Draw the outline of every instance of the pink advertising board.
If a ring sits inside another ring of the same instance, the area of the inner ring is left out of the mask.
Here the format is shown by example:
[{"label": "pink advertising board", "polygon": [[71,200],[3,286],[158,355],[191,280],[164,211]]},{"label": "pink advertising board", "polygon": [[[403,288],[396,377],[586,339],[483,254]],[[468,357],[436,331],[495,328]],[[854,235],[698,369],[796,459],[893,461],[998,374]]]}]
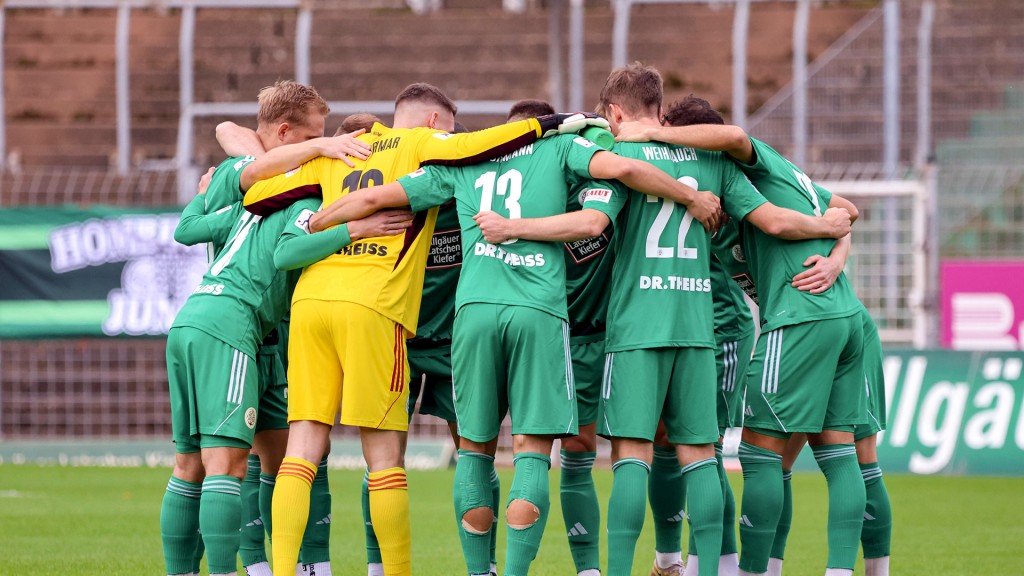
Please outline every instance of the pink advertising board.
[{"label": "pink advertising board", "polygon": [[942,333],[943,347],[965,350],[1015,350],[1024,349],[1024,260],[989,261],[946,260],[941,265]]}]

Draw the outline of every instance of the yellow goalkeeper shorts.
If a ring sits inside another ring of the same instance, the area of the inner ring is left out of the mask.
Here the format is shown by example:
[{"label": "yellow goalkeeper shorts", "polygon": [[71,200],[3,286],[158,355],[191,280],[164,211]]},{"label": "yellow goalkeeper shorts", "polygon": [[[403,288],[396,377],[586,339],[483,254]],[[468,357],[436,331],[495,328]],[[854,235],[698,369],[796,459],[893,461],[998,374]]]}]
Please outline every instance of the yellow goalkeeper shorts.
[{"label": "yellow goalkeeper shorts", "polygon": [[293,303],[291,311],[291,331],[288,351],[289,363],[288,421],[315,421],[333,425],[340,406],[341,424],[387,430],[408,431],[406,403],[409,392],[409,374],[404,328],[392,320],[364,306],[347,302],[304,299]]}]

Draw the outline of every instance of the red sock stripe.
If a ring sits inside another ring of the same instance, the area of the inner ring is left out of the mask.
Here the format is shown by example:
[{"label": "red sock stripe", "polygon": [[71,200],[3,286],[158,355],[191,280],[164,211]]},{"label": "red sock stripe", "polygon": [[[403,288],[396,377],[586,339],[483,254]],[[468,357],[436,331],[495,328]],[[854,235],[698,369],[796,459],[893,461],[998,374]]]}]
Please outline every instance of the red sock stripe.
[{"label": "red sock stripe", "polygon": [[378,478],[370,478],[368,482],[368,488],[371,490],[377,490],[393,488],[407,488],[407,478],[405,472],[397,472],[385,475]]},{"label": "red sock stripe", "polygon": [[288,462],[283,462],[279,469],[278,477],[285,476],[290,476],[297,477],[311,485],[316,474],[316,470],[311,470],[301,465]]},{"label": "red sock stripe", "polygon": [[384,483],[369,484],[368,489],[370,491],[374,491],[390,489],[407,489],[407,483],[405,479],[400,479]]}]

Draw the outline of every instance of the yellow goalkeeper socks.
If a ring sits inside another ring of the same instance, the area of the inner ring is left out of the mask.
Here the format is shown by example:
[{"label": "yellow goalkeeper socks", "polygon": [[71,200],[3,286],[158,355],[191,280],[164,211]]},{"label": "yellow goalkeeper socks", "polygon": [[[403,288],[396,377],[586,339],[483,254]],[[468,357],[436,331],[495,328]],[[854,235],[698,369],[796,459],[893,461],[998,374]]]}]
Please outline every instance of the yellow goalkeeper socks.
[{"label": "yellow goalkeeper socks", "polygon": [[275,576],[294,576],[299,552],[309,513],[311,486],[317,472],[317,465],[301,458],[285,457],[280,466],[273,495],[272,506],[273,527],[272,540],[273,564]]},{"label": "yellow goalkeeper socks", "polygon": [[404,469],[396,467],[368,473],[369,506],[372,522],[380,547],[385,576],[408,576],[411,570],[410,553],[411,542],[409,520],[409,503],[406,473]]}]

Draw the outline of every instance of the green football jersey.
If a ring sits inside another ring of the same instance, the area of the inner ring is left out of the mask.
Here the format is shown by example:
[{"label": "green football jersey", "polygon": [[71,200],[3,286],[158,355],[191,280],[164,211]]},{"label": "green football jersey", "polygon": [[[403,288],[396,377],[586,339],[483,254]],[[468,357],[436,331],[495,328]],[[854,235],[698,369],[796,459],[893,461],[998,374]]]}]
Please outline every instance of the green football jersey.
[{"label": "green football jersey", "polygon": [[239,201],[208,215],[203,215],[203,198],[198,197],[186,207],[182,217],[183,223],[200,219],[209,229],[209,239],[226,246],[218,255],[175,319],[172,327],[187,326],[199,329],[251,355],[255,355],[265,335],[275,327],[288,309],[291,295],[300,271],[283,272],[274,265],[274,251],[282,235],[308,235],[308,220],[320,206],[320,199],[302,200],[282,211],[263,217],[246,212]]},{"label": "green football jersey", "polygon": [[710,273],[714,311],[714,327],[717,344],[742,339],[754,330],[753,317],[749,307],[743,297],[743,291],[738,282],[734,281],[734,274],[738,270],[746,270],[745,262],[738,259],[742,257],[737,222],[729,219],[711,239],[711,248]]},{"label": "green football jersey", "polygon": [[[614,244],[615,248],[606,342],[608,352],[661,347],[715,347],[714,318],[710,272],[710,235],[681,204],[629,190],[628,202],[619,216]],[[649,162],[672,176],[698,190],[709,190],[721,197],[723,206],[732,218],[741,219],[766,201],[736,167],[720,153],[656,142],[646,143],[618,143],[615,153]]]},{"label": "green football jersey", "polygon": [[[241,157],[230,157],[223,161],[215,170],[204,198],[205,212],[211,214],[225,207],[241,201],[244,195],[240,185],[240,179],[241,173],[245,166],[256,160],[253,155]],[[208,254],[210,262],[223,249],[223,243],[211,242],[208,246]]]},{"label": "green football jersey", "polygon": [[[567,320],[565,273],[561,244],[513,239],[499,245],[487,243],[472,217],[482,211],[493,211],[508,218],[540,218],[564,213],[569,191],[576,188],[582,179],[589,179],[589,160],[600,148],[586,139],[567,135],[540,140],[496,159],[465,167],[430,166],[400,179],[414,211],[441,204],[455,197],[462,236],[463,264],[456,294],[456,310],[469,303],[490,303],[532,307]],[[585,207],[606,211],[612,206],[612,191],[606,188],[586,200]]]},{"label": "green football jersey", "polygon": [[451,344],[452,332],[455,313],[455,294],[462,263],[462,253],[461,234],[455,202],[441,206],[438,212],[424,277],[423,290],[416,336],[408,341],[408,345],[415,348],[434,347]]},{"label": "green football jersey", "polygon": [[[744,251],[757,290],[761,328],[763,332],[786,326],[810,321],[850,316],[859,310],[859,303],[845,274],[840,274],[835,283],[829,290],[817,295],[791,287],[793,277],[806,269],[803,264],[812,254],[827,256],[835,245],[835,239],[823,239],[788,241],[772,237],[745,223],[742,234]],[[751,165],[738,164],[764,196],[773,204],[809,215],[821,215],[828,207],[832,194],[812,182],[802,171],[765,143],[751,138],[756,156],[755,163]]]},{"label": "green football jersey", "polygon": [[[621,189],[613,193],[610,210],[605,212],[612,221],[602,234],[592,238],[563,243],[566,271],[567,301],[571,336],[584,336],[605,333],[612,263],[610,244],[614,231],[614,223],[625,201],[626,195]],[[585,187],[569,196],[565,212],[572,212],[582,209],[590,188]]]}]

